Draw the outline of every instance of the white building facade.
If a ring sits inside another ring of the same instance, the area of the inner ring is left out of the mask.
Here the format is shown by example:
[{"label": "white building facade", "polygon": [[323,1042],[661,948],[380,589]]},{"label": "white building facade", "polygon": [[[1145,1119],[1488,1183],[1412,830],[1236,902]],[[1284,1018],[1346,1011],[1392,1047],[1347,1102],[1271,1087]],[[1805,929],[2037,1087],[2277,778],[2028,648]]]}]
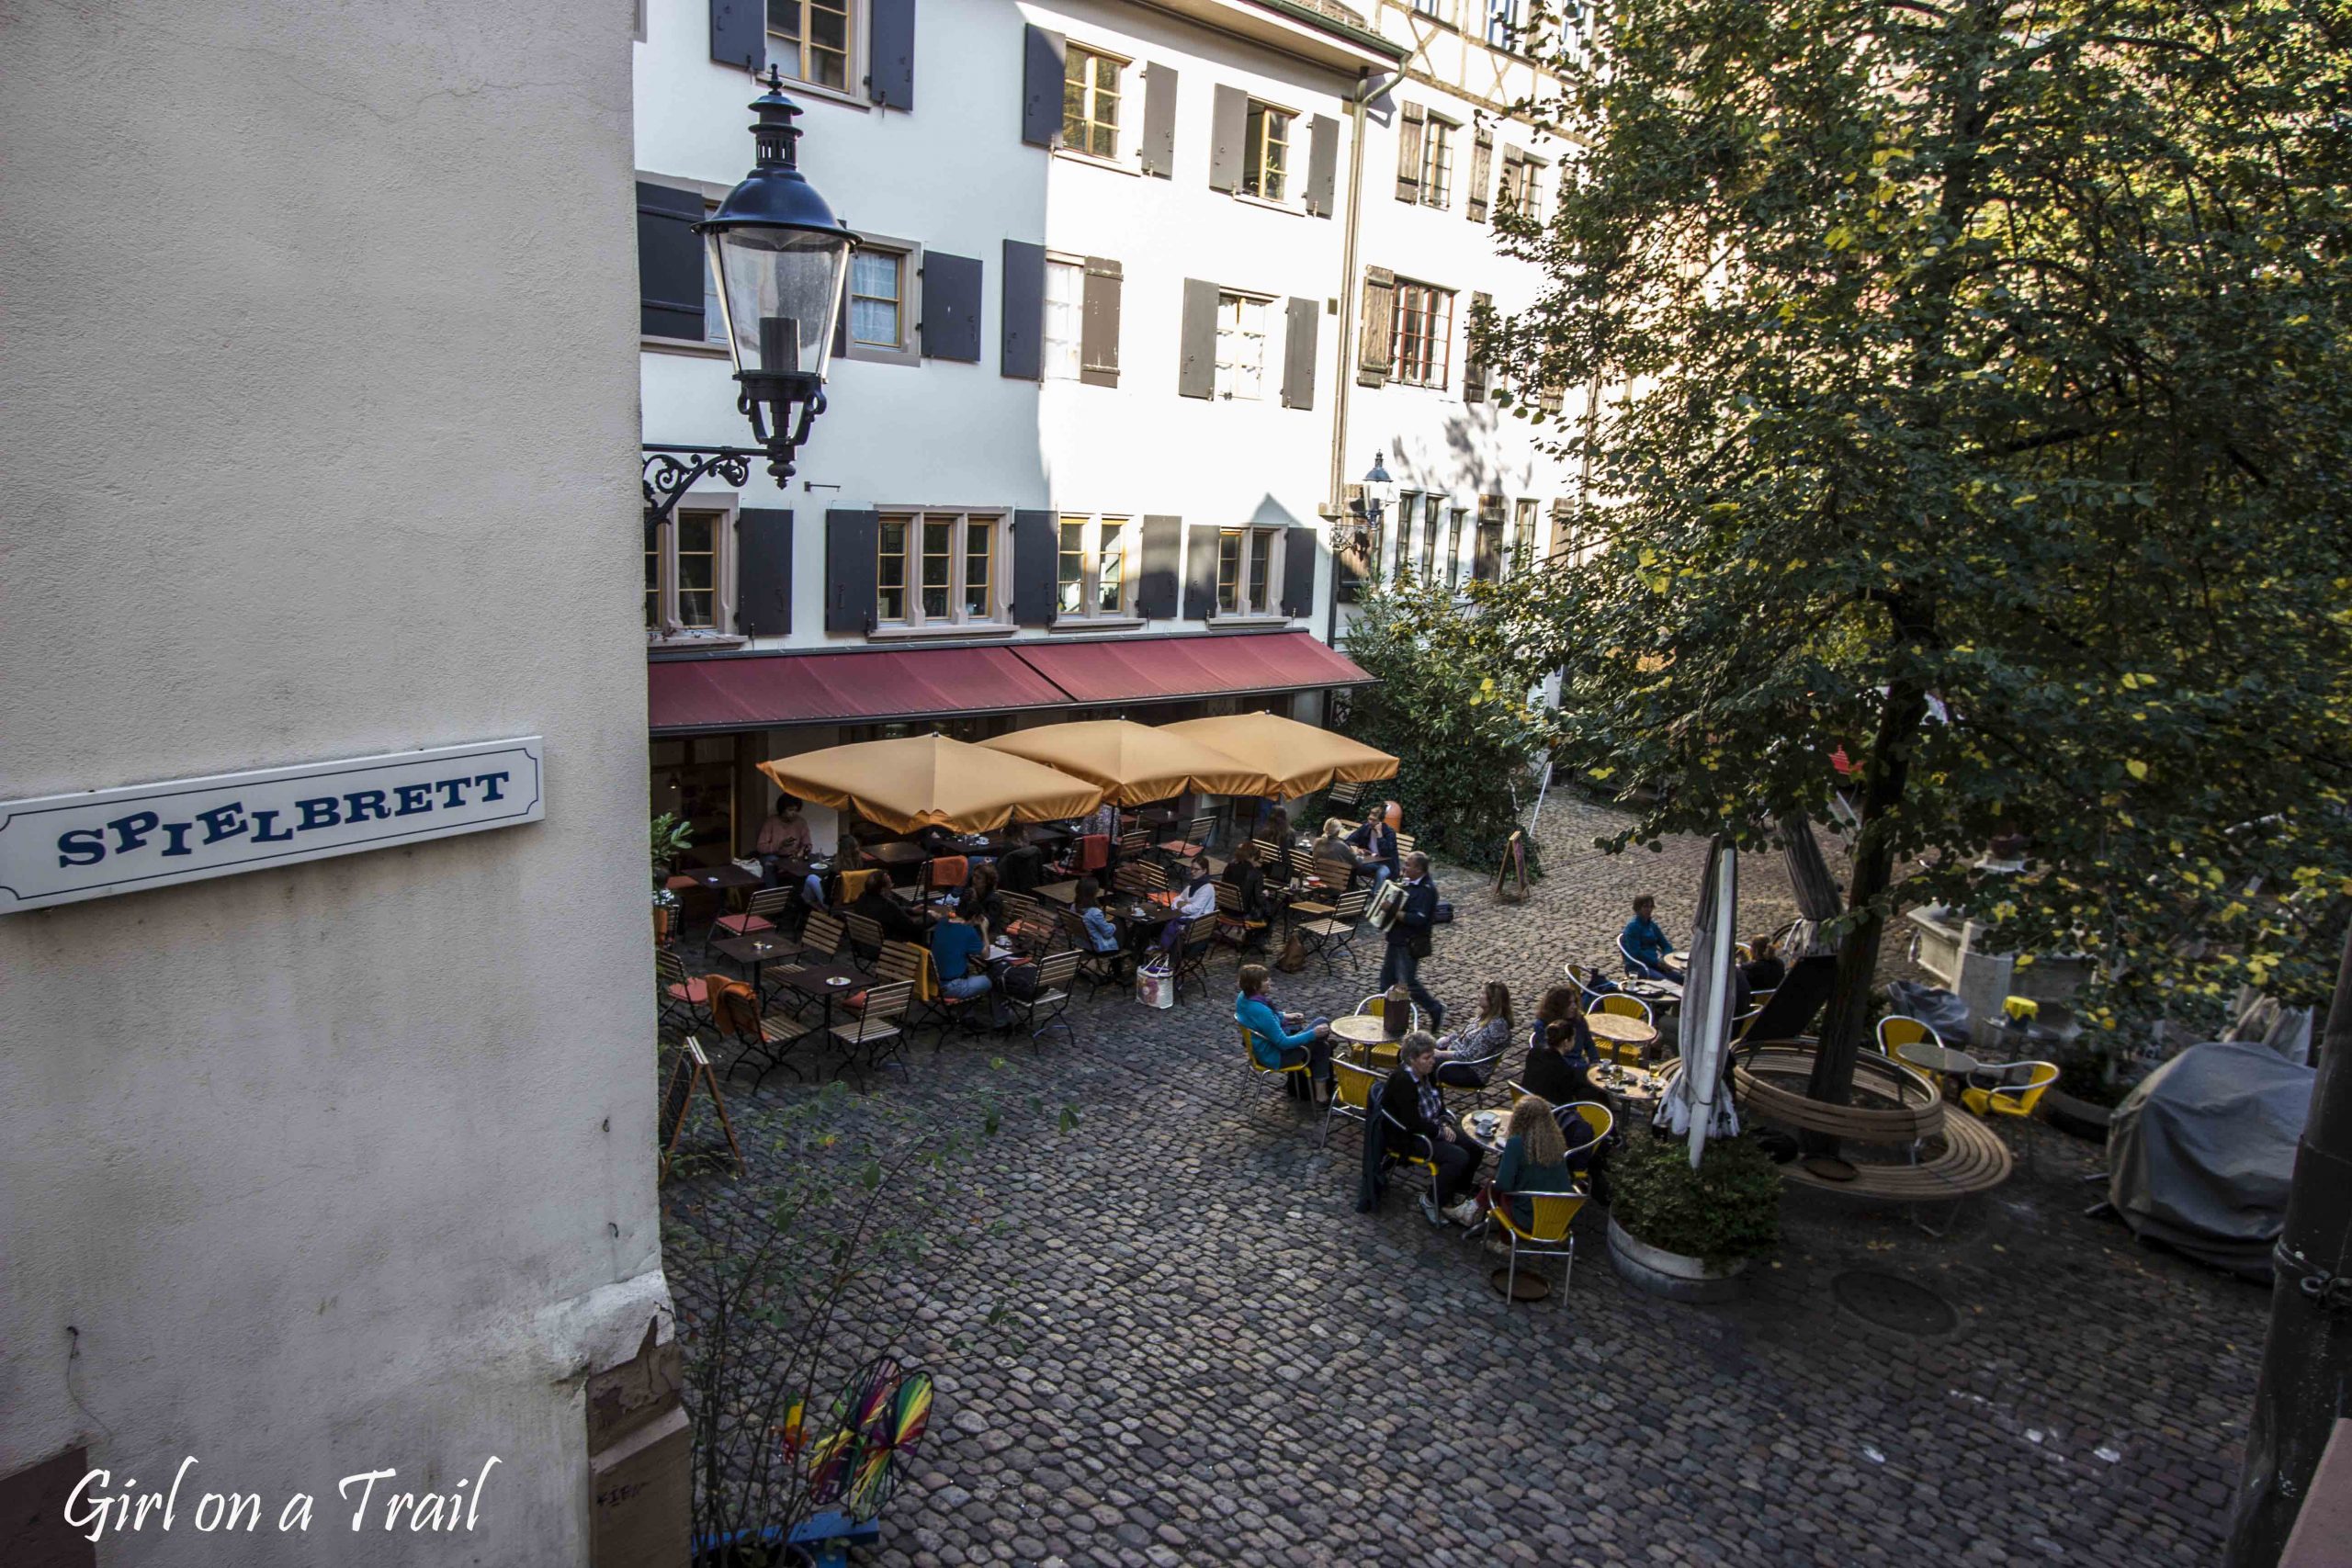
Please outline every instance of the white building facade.
[{"label": "white building facade", "polygon": [[[1472,116],[1502,104],[1526,63],[1465,96],[1463,39],[1412,19],[1279,0],[650,0],[635,79],[645,441],[740,444],[744,428],[693,224],[747,167],[749,65],[775,64],[801,110],[800,166],[860,238],[828,386],[828,404],[788,485],[702,483],[651,540],[645,563],[655,804],[689,820],[706,861],[744,852],[766,809],[759,760],[935,726],[972,739],[1023,724],[1118,714],[1154,721],[1261,705],[1310,718],[1361,673],[1330,649],[1364,559],[1333,552],[1333,526],[1376,446],[1404,483],[1476,515],[1484,496],[1558,498],[1510,422],[1465,399],[1463,363],[1474,292],[1506,305],[1529,288],[1464,213]],[[1396,94],[1463,124],[1450,212],[1393,201]],[[1396,333],[1393,276],[1440,282],[1453,292],[1431,365],[1366,375],[1363,345]]]}]

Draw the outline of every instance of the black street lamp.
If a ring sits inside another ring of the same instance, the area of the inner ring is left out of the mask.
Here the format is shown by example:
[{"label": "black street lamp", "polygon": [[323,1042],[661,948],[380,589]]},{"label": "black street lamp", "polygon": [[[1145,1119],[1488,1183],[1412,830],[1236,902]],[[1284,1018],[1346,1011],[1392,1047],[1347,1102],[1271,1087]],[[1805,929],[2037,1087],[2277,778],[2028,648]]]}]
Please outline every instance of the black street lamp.
[{"label": "black street lamp", "polygon": [[739,409],[750,421],[759,449],[645,444],[643,483],[648,533],[671,513],[681,495],[706,474],[717,472],[730,484],[743,484],[753,458],[763,455],[779,486],[794,472],[793,455],[825,406],[823,382],[844,291],[849,255],[857,242],[797,167],[797,107],[783,96],[780,73],[772,66],[753,104],[756,165],[696,231],[703,234],[739,387]]}]

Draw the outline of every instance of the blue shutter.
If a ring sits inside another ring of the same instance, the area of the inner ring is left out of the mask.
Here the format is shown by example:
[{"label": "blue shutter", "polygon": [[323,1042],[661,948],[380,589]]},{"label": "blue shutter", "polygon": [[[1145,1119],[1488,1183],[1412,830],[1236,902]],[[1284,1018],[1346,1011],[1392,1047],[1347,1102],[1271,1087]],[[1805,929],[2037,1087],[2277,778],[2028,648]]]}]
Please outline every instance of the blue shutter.
[{"label": "blue shutter", "polygon": [[870,72],[867,82],[870,100],[888,108],[911,110],[916,0],[870,0]]},{"label": "blue shutter", "polygon": [[1034,380],[1042,379],[1042,333],[1046,256],[1043,246],[1008,239],[1003,242],[1002,318],[1001,329],[1001,370],[1003,377]]},{"label": "blue shutter", "polygon": [[791,626],[793,513],[785,509],[744,508],[738,512],[736,525],[737,594],[736,630],[745,636],[780,636],[788,634]]},{"label": "blue shutter", "polygon": [[1137,595],[1137,614],[1148,619],[1175,618],[1179,605],[1178,585],[1182,543],[1182,517],[1170,515],[1147,515],[1143,520]]},{"label": "blue shutter", "polygon": [[1311,615],[1315,605],[1315,582],[1317,559],[1316,528],[1295,525],[1285,532],[1281,609],[1285,617],[1301,618]]},{"label": "blue shutter", "polygon": [[704,200],[698,193],[641,182],[637,183],[638,253],[640,280],[640,331],[646,335],[701,342],[706,339],[703,244],[691,227],[704,217]]},{"label": "blue shutter", "polygon": [[1030,24],[1025,27],[1023,40],[1023,141],[1049,149],[1058,143],[1064,122],[1065,39],[1062,35]]},{"label": "blue shutter", "polygon": [[1058,591],[1058,536],[1057,513],[1046,511],[1015,511],[1012,522],[1013,565],[1012,577],[1012,616],[1017,625],[1049,626],[1055,622]]},{"label": "blue shutter", "polygon": [[979,260],[928,250],[923,254],[921,327],[924,357],[978,364],[981,356],[980,316],[983,265]]},{"label": "blue shutter", "polygon": [[826,564],[825,631],[864,635],[874,626],[876,604],[876,558],[878,519],[875,511],[829,510],[826,514]]},{"label": "blue shutter", "polygon": [[764,69],[766,62],[765,7],[763,0],[710,0],[710,54],[713,62],[755,73]]}]

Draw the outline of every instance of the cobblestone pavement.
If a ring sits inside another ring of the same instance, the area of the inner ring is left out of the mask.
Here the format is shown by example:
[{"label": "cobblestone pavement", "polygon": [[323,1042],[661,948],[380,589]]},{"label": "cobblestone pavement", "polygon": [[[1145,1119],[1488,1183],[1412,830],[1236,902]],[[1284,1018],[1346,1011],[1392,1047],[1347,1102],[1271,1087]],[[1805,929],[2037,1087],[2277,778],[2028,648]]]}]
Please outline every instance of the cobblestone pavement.
[{"label": "cobblestone pavement", "polygon": [[[1963,1207],[1940,1240],[1899,1212],[1792,1192],[1781,1250],[1735,1304],[1684,1307],[1632,1292],[1610,1269],[1599,1206],[1581,1215],[1573,1284],[1563,1298],[1504,1313],[1476,1247],[1428,1225],[1400,1190],[1376,1216],[1353,1213],[1359,1143],[1347,1128],[1318,1150],[1312,1120],[1239,1066],[1224,959],[1210,997],[1156,1012],[1113,990],[1080,1009],[1074,1043],[1049,1036],[1041,1055],[972,1038],[914,1052],[910,1080],[890,1075],[849,1112],[889,1101],[934,1126],[976,1121],[983,1097],[1021,1102],[956,1187],[956,1210],[1001,1227],[934,1279],[905,1281],[865,1310],[903,1326],[907,1352],[937,1372],[940,1417],[887,1514],[875,1560],[886,1564],[1476,1563],[2207,1563],[2217,1555],[2255,1380],[2267,1294],[2136,1243],[2119,1225],[2085,1217],[2097,1151],[2036,1125],[2003,1127],[2036,1168]],[[1460,913],[1424,973],[1452,1010],[1498,974],[1527,1012],[1564,957],[1599,957],[1637,891],[1654,891],[1669,934],[1687,936],[1703,850],[1689,840],[1610,858],[1588,848],[1607,813],[1555,798],[1541,834],[1549,874],[1525,906],[1495,906],[1481,876],[1439,872]],[[1874,1327],[1838,1304],[1831,1281],[1853,1269],[1891,1274],[1929,1288],[1958,1313],[1957,1329],[1928,1337]],[[758,1182],[702,1175],[672,1183],[673,1223],[723,1230],[746,1220]],[[1371,989],[1374,954],[1356,976],[1277,976],[1283,1004],[1334,1014]],[[1777,863],[1743,863],[1742,928],[1766,928],[1793,911]],[[756,1153],[761,1121],[800,1094],[779,1078],[732,1103]],[[1012,1309],[1006,1330],[981,1326],[997,1304]]]}]

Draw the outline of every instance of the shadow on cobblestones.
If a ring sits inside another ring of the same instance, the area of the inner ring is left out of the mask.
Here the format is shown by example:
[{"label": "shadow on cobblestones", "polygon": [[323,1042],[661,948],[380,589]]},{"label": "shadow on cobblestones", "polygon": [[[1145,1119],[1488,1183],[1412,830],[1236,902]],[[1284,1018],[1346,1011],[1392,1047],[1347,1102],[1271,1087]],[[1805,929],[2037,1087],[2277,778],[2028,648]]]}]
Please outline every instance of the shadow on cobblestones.
[{"label": "shadow on cobblestones", "polygon": [[[1241,1070],[1227,1006],[1231,961],[1221,961],[1212,999],[1155,1012],[1111,990],[1078,1010],[1075,1044],[1050,1036],[1042,1054],[973,1039],[919,1048],[871,1096],[929,1125],[968,1124],[985,1099],[1004,1102],[1002,1127],[947,1196],[984,1237],[936,1278],[899,1280],[867,1303],[938,1376],[940,1421],[891,1506],[875,1561],[887,1564],[1462,1563],[2209,1563],[2219,1550],[2263,1333],[2267,1293],[2133,1243],[2121,1229],[2084,1217],[2098,1151],[2027,1125],[2037,1169],[1962,1207],[1940,1240],[1898,1212],[1792,1191],[1781,1250],[1736,1304],[1681,1307],[1624,1290],[1605,1259],[1605,1213],[1587,1209],[1570,1291],[1507,1315],[1459,1232],[1431,1230],[1396,1191],[1376,1217],[1353,1213],[1358,1140],[1344,1128],[1320,1151],[1310,1117]],[[1607,857],[1589,845],[1614,818],[1589,803],[1554,800],[1542,825],[1546,876],[1524,906],[1495,906],[1479,874],[1441,867],[1440,882],[1461,913],[1423,973],[1451,1010],[1499,976],[1525,1013],[1565,959],[1600,957],[1637,891],[1654,892],[1669,934],[1687,935],[1704,847],[1690,840]],[[1927,1337],[1876,1326],[1837,1303],[1831,1281],[1852,1269],[1890,1274],[1930,1289],[1958,1313],[1958,1328]],[[723,1231],[756,1201],[754,1179],[673,1178],[667,1224]],[[1278,976],[1283,1005],[1336,1014],[1371,989],[1375,953],[1354,974]],[[1794,912],[1777,863],[1753,856],[1743,869],[1741,929],[1766,929]],[[779,1079],[731,1101],[757,1160],[761,1121],[803,1095]],[[997,1303],[1014,1309],[1009,1337],[982,1327]]]}]

